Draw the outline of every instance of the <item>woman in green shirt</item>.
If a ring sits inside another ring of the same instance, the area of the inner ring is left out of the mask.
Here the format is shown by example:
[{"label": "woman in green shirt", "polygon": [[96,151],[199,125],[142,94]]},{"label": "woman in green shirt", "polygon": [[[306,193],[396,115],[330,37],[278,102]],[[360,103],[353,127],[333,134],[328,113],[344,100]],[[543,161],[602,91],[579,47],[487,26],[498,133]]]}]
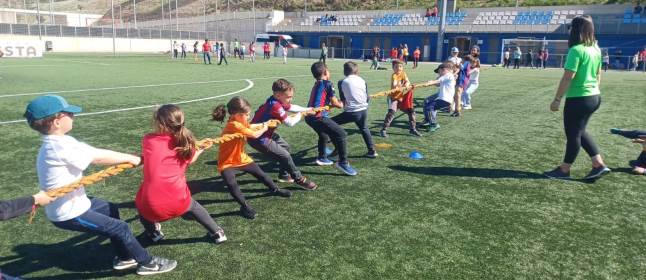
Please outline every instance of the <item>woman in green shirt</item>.
[{"label": "woman in green shirt", "polygon": [[563,164],[551,171],[545,172],[544,175],[550,178],[561,179],[570,179],[570,168],[575,160],[581,146],[592,159],[592,169],[584,179],[589,180],[596,179],[610,172],[603,161],[598,148],[589,134],[585,131],[588,121],[593,113],[599,108],[601,100],[599,86],[600,81],[601,53],[594,35],[594,25],[590,16],[584,15],[572,20],[568,43],[569,47],[564,73],[561,80],[555,97],[550,106],[551,111],[558,111],[562,97],[565,95],[565,104],[563,112],[565,133],[567,138],[566,149]]}]

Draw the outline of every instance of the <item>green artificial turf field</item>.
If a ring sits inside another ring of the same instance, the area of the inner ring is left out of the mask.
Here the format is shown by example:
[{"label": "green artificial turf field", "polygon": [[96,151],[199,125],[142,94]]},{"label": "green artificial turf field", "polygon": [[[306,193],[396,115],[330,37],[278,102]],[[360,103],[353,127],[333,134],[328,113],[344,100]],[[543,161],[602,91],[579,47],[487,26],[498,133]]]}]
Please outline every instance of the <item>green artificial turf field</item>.
[{"label": "green artificial turf field", "polygon": [[[563,157],[564,139],[561,114],[548,111],[562,71],[558,70],[502,69],[483,66],[480,87],[473,97],[473,110],[467,111],[461,119],[440,115],[441,130],[418,138],[408,135],[406,116],[397,117],[386,140],[377,135],[386,110],[386,99],[373,99],[368,112],[375,142],[393,144],[390,149],[380,149],[378,159],[363,158],[366,148],[354,124],[347,125],[350,162],[360,174],[350,178],[334,168],[314,165],[316,133],[303,122],[293,127],[279,127],[279,132],[291,145],[294,158],[304,173],[321,187],[312,193],[281,183],[295,192],[291,199],[264,196],[266,188],[247,174],[239,178],[243,191],[259,215],[254,221],[242,218],[216,171],[217,147],[208,151],[186,172],[193,194],[225,230],[229,241],[217,246],[205,239],[205,230],[196,222],[177,219],[162,224],[167,240],[146,247],[154,254],[175,259],[180,263],[174,272],[150,278],[169,279],[520,279],[546,278],[613,279],[639,278],[646,274],[646,178],[629,174],[628,161],[636,158],[641,147],[608,132],[610,127],[644,128],[646,73],[609,72],[602,75],[603,103],[587,127],[614,172],[593,184],[577,181],[555,181],[542,178],[541,173],[556,166]],[[151,131],[152,105],[197,100],[180,105],[185,113],[187,126],[200,138],[218,136],[223,125],[209,120],[211,109],[236,94],[246,97],[256,109],[271,93],[271,82],[282,76],[296,84],[295,104],[306,105],[313,80],[308,66],[314,61],[293,59],[285,66],[277,58],[252,64],[231,58],[229,66],[194,64],[192,59],[173,61],[161,56],[49,55],[44,59],[0,60],[0,162],[0,200],[36,193],[38,189],[35,164],[40,138],[25,122],[3,123],[20,119],[27,103],[39,93],[50,92],[60,94],[89,113],[104,113],[77,116],[71,135],[94,146],[138,154],[142,135]],[[112,253],[107,239],[56,229],[40,210],[30,226],[26,216],[0,223],[0,267],[4,273],[32,279],[64,279],[125,277],[138,278],[133,272],[116,272],[111,270]],[[129,171],[87,188],[88,194],[116,203],[136,235],[143,233],[133,201],[142,176],[139,169]],[[368,71],[370,62],[359,63],[371,93],[388,88],[391,71]],[[424,64],[415,70],[405,70],[415,83],[435,78],[434,65]],[[590,161],[582,150],[571,174],[579,179],[589,171]],[[277,168],[249,146],[246,151],[275,179]],[[333,82],[342,78],[342,60],[329,61]],[[423,98],[435,92],[435,88],[415,91],[419,122]],[[415,161],[406,157],[413,149],[422,152],[424,160]],[[93,166],[86,174],[101,169]],[[136,107],[146,108],[108,112]]]}]

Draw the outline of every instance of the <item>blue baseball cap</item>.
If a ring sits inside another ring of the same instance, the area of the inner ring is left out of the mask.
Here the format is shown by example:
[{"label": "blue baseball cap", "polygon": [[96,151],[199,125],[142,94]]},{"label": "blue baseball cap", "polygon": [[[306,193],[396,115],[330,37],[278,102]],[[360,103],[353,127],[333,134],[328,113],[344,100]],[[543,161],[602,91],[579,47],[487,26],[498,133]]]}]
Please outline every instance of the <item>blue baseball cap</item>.
[{"label": "blue baseball cap", "polygon": [[456,47],[453,47],[451,50],[452,53],[458,53],[459,51],[460,50]]},{"label": "blue baseball cap", "polygon": [[80,113],[83,109],[80,107],[68,104],[66,100],[62,97],[57,95],[44,95],[46,96],[41,96],[33,100],[28,104],[25,112],[23,116],[26,118],[29,123],[38,120],[48,117],[60,112],[76,113]]}]

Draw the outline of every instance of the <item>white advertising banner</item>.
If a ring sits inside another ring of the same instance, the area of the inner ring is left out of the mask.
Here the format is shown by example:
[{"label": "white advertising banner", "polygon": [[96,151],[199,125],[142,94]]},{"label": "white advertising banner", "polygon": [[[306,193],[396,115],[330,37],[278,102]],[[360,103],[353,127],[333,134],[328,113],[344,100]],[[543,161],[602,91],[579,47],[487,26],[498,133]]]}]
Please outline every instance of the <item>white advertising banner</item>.
[{"label": "white advertising banner", "polygon": [[0,40],[0,50],[5,58],[22,58],[43,57],[43,46],[44,42],[36,40],[10,41],[6,41]]}]

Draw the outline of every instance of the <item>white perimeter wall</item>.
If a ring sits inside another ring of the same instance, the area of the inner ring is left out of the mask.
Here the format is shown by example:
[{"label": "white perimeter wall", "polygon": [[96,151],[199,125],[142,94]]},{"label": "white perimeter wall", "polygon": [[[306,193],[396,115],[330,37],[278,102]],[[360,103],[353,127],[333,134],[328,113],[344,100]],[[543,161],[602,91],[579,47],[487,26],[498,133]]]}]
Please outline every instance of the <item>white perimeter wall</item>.
[{"label": "white perimeter wall", "polygon": [[[43,48],[46,41],[52,41],[53,52],[113,52],[113,43],[112,38],[83,38],[61,37],[51,37],[43,36],[42,39]],[[167,39],[136,39],[116,38],[116,52],[133,52],[144,53],[148,52],[153,53],[166,52],[170,50],[170,41]],[[38,36],[27,36],[5,35],[0,35],[0,40],[13,41],[38,40]],[[192,48],[194,41],[178,41],[178,44],[186,43],[187,47],[187,52],[193,52]]]}]

